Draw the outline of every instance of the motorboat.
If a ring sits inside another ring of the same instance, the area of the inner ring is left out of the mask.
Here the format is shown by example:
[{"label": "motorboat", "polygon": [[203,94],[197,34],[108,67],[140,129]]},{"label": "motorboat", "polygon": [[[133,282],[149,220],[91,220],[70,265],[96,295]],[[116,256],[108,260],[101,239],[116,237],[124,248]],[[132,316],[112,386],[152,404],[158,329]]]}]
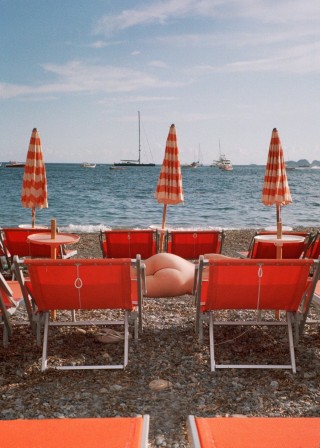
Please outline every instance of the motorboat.
[{"label": "motorboat", "polygon": [[231,161],[225,156],[226,155],[221,153],[220,140],[219,141],[219,159],[214,161],[210,166],[212,167],[216,167],[224,171],[232,171],[233,169],[233,167]]},{"label": "motorboat", "polygon": [[84,162],[81,166],[85,168],[95,168],[96,166],[96,164],[94,163]]},{"label": "motorboat", "polygon": [[9,168],[24,168],[25,166],[25,162],[19,162],[13,161],[9,161],[5,166]]},{"label": "motorboat", "polygon": [[216,167],[222,170],[227,171],[232,171],[233,169],[232,163],[231,163],[230,159],[226,158],[227,157],[223,154],[220,154],[220,156],[218,160],[213,162],[214,163],[209,166],[214,167]]}]

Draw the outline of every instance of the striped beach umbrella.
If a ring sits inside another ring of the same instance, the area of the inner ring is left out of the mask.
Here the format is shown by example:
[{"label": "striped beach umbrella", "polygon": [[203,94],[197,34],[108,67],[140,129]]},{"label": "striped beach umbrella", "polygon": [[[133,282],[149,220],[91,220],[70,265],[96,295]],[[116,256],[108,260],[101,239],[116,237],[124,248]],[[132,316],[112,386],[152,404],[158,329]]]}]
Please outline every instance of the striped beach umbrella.
[{"label": "striped beach umbrella", "polygon": [[292,203],[292,200],[288,183],[282,147],[279,135],[277,130],[275,127],[272,132],[264,180],[262,195],[262,203],[267,206],[276,205],[277,238],[282,238],[282,226],[281,207]]},{"label": "striped beach umbrella", "polygon": [[44,163],[40,136],[38,130],[34,128],[31,135],[26,161],[23,178],[22,187],[21,200],[22,206],[32,209],[32,227],[35,227],[35,222],[36,208],[42,209],[48,207],[47,196],[47,185],[45,164]]},{"label": "striped beach umbrella", "polygon": [[[167,205],[175,205],[184,201],[184,195],[183,191],[181,170],[179,158],[179,151],[177,141],[175,124],[171,124],[166,143],[165,153],[158,181],[156,188],[155,197],[159,203],[164,204],[162,222],[162,230],[165,229]],[[163,244],[163,233],[162,231],[160,245],[161,251]]]}]

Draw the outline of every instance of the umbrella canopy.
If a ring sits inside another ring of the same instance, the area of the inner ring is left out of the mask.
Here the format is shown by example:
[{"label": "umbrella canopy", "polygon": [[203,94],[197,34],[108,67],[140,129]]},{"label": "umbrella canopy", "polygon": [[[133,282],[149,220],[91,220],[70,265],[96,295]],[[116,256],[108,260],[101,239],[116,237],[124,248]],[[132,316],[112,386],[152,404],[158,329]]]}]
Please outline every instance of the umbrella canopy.
[{"label": "umbrella canopy", "polygon": [[35,211],[36,207],[41,209],[48,207],[47,196],[47,185],[45,165],[44,163],[40,136],[38,130],[34,128],[31,135],[26,161],[23,178],[22,187],[21,200],[22,206],[32,209],[32,227],[35,227]]},{"label": "umbrella canopy", "polygon": [[[165,229],[167,204],[175,205],[184,201],[184,196],[182,184],[182,178],[179,157],[179,151],[177,141],[175,124],[171,124],[166,143],[165,154],[156,188],[155,197],[159,203],[164,204],[162,223],[162,229]],[[162,251],[163,236],[163,232],[160,246]]]},{"label": "umbrella canopy", "polygon": [[282,147],[279,135],[277,129],[273,128],[267,161],[262,194],[262,203],[269,206],[276,205],[277,238],[282,238],[282,229],[281,206],[290,204],[292,200],[288,183]]}]

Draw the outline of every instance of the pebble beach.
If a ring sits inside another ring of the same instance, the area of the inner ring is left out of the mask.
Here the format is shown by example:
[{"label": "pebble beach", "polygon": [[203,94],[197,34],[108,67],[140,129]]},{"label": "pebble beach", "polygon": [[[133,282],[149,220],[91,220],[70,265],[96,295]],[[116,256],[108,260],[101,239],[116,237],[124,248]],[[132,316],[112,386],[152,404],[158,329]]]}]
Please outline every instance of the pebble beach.
[{"label": "pebble beach", "polygon": [[[1,398],[0,419],[91,418],[129,416],[150,414],[149,447],[188,448],[186,421],[188,415],[202,416],[247,417],[320,417],[320,335],[318,325],[308,325],[296,351],[297,373],[293,374],[290,370],[221,369],[214,373],[210,372],[208,334],[206,327],[204,342],[200,344],[194,332],[195,310],[192,296],[145,300],[143,309],[144,329],[137,342],[130,340],[129,363],[125,370],[61,371],[50,369],[45,372],[40,372],[41,351],[27,326],[16,326],[8,348],[0,347],[0,392]],[[255,361],[261,357],[266,362],[283,363],[283,358],[289,359],[287,339],[284,328],[253,329],[240,336],[241,330],[228,327],[217,330],[218,356],[226,362],[237,358]],[[119,345],[98,343],[94,329],[79,331],[73,329],[70,334],[60,329],[51,336],[50,347],[57,358],[74,352],[83,357],[117,356]],[[255,230],[227,230],[222,253],[229,256],[237,257],[239,251],[246,251]],[[79,257],[90,258],[102,258],[98,234],[81,234],[76,247]],[[167,384],[163,390],[156,390],[151,386],[155,380],[162,380]]]}]

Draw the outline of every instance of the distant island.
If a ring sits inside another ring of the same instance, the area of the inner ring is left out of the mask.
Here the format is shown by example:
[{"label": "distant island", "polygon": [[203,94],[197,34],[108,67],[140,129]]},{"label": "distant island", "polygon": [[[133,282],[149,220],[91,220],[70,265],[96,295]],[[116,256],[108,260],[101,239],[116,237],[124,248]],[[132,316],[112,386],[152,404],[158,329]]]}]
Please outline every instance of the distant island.
[{"label": "distant island", "polygon": [[317,166],[315,167],[320,167],[320,161],[316,160],[315,160],[310,163],[308,160],[304,159],[301,159],[297,161],[287,161],[285,162],[287,167],[298,168],[311,168]]}]

